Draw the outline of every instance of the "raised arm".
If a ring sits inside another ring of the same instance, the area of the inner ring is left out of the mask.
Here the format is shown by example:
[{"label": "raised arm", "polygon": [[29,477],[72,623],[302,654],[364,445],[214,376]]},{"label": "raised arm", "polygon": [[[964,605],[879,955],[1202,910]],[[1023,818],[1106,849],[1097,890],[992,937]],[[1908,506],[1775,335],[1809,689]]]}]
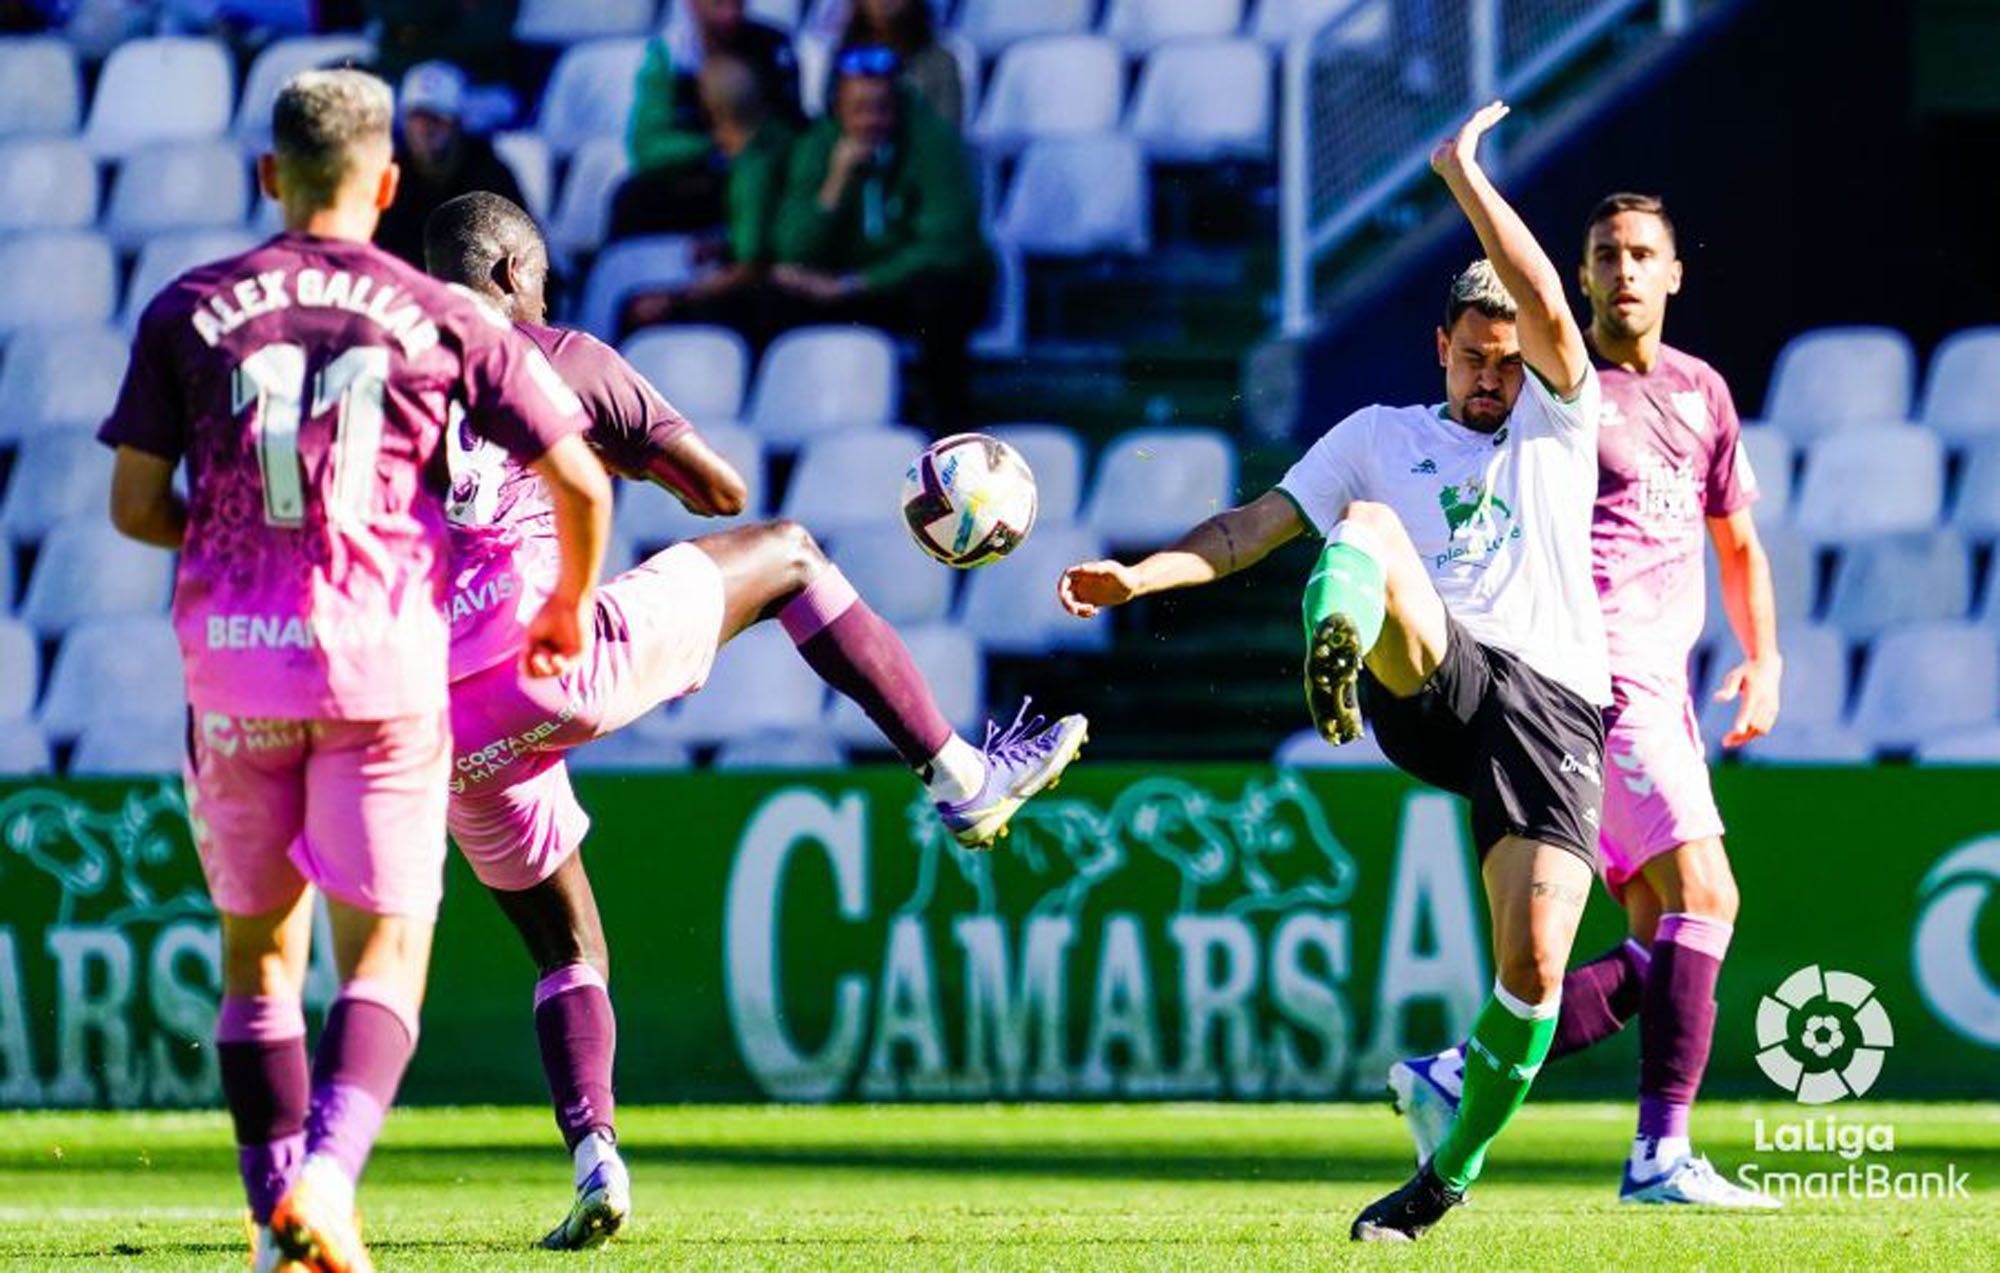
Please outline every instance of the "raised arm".
[{"label": "raised arm", "polygon": [[701,517],[730,517],[744,512],[748,496],[747,484],[740,474],[694,430],[686,431],[652,452],[647,458],[643,472],[628,475],[651,482],[671,492],[689,512]]},{"label": "raised arm", "polygon": [[1474,229],[1486,254],[1517,305],[1517,331],[1524,360],[1560,397],[1571,397],[1580,385],[1589,366],[1588,351],[1565,294],[1562,277],[1523,221],[1505,200],[1477,161],[1478,140],[1510,112],[1508,106],[1496,101],[1478,111],[1432,153],[1432,168],[1442,177]]},{"label": "raised arm", "polygon": [[1088,619],[1101,608],[1118,605],[1147,594],[1205,584],[1251,566],[1307,529],[1297,505],[1285,494],[1274,489],[1248,504],[1223,512],[1198,524],[1178,541],[1130,566],[1109,560],[1081,563],[1066,570],[1058,585],[1061,602],[1072,614]]}]

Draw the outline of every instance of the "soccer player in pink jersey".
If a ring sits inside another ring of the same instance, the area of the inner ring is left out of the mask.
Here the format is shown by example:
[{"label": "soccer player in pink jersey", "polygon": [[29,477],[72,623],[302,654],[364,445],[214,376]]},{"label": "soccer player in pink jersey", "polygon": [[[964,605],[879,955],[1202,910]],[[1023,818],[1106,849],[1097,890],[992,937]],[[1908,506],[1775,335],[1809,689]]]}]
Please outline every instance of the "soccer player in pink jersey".
[{"label": "soccer player in pink jersey", "polygon": [[[1600,202],[1588,219],[1581,277],[1593,314],[1589,338],[1604,390],[1599,450],[1600,484],[1593,525],[1593,567],[1602,603],[1612,678],[1599,864],[1607,887],[1628,914],[1630,936],[1620,946],[1567,973],[1552,1057],[1573,1053],[1612,1035],[1637,1014],[1642,1029],[1638,1127],[1620,1188],[1623,1201],[1766,1208],[1778,1201],[1730,1183],[1690,1147],[1689,1113],[1709,1056],[1715,1019],[1714,991],[1739,904],[1691,698],[1687,664],[1704,624],[1704,528],[1718,555],[1723,601],[1744,657],[1723,676],[1716,698],[1739,705],[1722,743],[1734,748],[1769,732],[1779,711],[1781,669],[1770,570],[1749,509],[1757,495],[1729,388],[1710,365],[1662,341],[1666,306],[1683,281],[1673,224],[1658,197],[1616,193]],[[1393,1066],[1390,1083],[1423,1154],[1447,1126],[1456,1108],[1462,1054],[1455,1050]]]},{"label": "soccer player in pink jersey", "polygon": [[[615,1035],[605,938],[579,848],[590,824],[568,781],[565,753],[702,686],[720,646],[753,624],[775,617],[822,680],[857,703],[924,783],[946,825],[968,846],[990,845],[1022,803],[1058,779],[1085,741],[1088,722],[1072,714],[1049,725],[1025,712],[977,748],[953,732],[899,636],[865,603],[802,526],[781,522],[742,527],[675,545],[606,584],[598,596],[594,642],[571,673],[542,682],[523,678],[510,651],[552,577],[547,504],[540,481],[501,449],[454,434],[451,450],[453,544],[453,716],[457,755],[451,782],[450,829],[462,852],[521,933],[539,969],[533,1016],[559,1125],[572,1156],[576,1193],[570,1212],[542,1241],[555,1250],[598,1245],[621,1227],[630,1211],[629,1175],[616,1147],[612,1075]],[[542,350],[585,404],[590,440],[613,472],[663,485],[698,515],[734,515],[744,508],[744,481],[620,355],[586,334],[543,326],[548,253],[529,214],[501,196],[475,191],[439,206],[426,226],[426,263],[434,274],[487,296]]]},{"label": "soccer player in pink jersey", "polygon": [[[184,655],[191,719],[186,778],[194,839],[222,925],[223,993],[215,1039],[253,1223],[253,1269],[365,1270],[371,1267],[354,1218],[354,1189],[414,1048],[442,874],[451,754],[448,706],[447,532],[442,484],[444,432],[460,422],[539,474],[552,502],[555,580],[525,630],[526,672],[554,677],[581,654],[608,531],[609,483],[581,437],[583,412],[540,353],[486,306],[369,246],[378,216],[396,194],[387,85],[359,71],[307,72],[286,84],[274,107],[274,153],[259,161],[262,187],[283,203],[286,231],[244,254],[195,268],[169,284],[144,311],[119,399],[99,436],[116,451],[110,514],[123,534],[180,552],[172,617]],[[341,985],[309,1069],[301,1000],[315,888],[326,897]],[[189,467],[185,504],[171,485],[181,460]]]}]

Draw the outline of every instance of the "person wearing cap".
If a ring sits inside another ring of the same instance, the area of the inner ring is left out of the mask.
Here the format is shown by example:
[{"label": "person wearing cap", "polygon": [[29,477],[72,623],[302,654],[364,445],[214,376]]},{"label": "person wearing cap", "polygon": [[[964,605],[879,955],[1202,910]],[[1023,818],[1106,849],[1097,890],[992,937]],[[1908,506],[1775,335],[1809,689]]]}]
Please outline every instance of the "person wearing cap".
[{"label": "person wearing cap", "polygon": [[467,133],[462,121],[468,84],[465,74],[449,62],[431,60],[412,67],[403,78],[398,96],[399,133],[394,157],[402,173],[396,201],[382,216],[374,241],[379,247],[423,269],[423,227],[432,209],[452,198],[478,189],[501,195],[518,204],[526,204],[516,179],[486,138]]}]

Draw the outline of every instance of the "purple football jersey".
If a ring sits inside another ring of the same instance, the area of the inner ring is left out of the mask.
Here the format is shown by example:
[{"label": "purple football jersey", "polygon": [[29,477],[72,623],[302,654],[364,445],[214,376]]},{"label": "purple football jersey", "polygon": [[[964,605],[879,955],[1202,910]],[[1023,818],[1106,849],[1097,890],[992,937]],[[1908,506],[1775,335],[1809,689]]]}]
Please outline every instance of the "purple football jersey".
[{"label": "purple football jersey", "polygon": [[366,244],[286,232],[242,254],[193,269],[165,287],[144,312],[118,400],[99,439],[188,465],[189,521],[172,605],[192,702],[204,709],[242,716],[368,720],[440,711],[447,705],[445,468],[440,453],[447,423],[460,421],[527,463],[584,425],[579,405],[539,352],[487,306]]}]

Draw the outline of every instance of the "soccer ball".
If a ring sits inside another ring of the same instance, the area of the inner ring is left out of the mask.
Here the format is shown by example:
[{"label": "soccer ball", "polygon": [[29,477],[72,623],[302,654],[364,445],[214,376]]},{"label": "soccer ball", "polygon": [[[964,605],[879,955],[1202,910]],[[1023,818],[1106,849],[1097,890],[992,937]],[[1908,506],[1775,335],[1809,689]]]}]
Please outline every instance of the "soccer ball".
[{"label": "soccer ball", "polygon": [[909,467],[903,484],[902,507],[905,521],[918,547],[935,559],[958,569],[982,566],[1001,559],[1026,539],[1033,525],[1038,505],[1035,478],[1018,452],[1002,441],[982,434],[970,433],[947,437],[926,448]]}]

